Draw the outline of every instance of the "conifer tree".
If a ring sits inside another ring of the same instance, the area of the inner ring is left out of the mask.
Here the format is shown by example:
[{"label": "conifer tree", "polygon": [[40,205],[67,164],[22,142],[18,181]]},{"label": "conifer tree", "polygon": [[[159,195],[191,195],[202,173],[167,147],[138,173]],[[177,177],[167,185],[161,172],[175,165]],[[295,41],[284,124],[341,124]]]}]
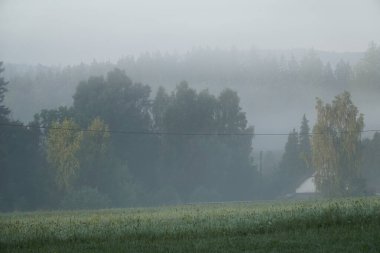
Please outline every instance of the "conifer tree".
[{"label": "conifer tree", "polygon": [[[0,122],[2,122],[6,121],[10,111],[3,103],[4,103],[5,93],[7,91],[6,86],[9,83],[5,81],[3,77],[0,77]],[[4,70],[2,67],[3,63],[1,61],[0,64],[0,75]]]},{"label": "conifer tree", "polygon": [[308,121],[305,115],[303,115],[299,135],[299,154],[303,164],[302,168],[303,167],[307,173],[311,168],[311,154],[310,133],[310,129],[308,123]]}]

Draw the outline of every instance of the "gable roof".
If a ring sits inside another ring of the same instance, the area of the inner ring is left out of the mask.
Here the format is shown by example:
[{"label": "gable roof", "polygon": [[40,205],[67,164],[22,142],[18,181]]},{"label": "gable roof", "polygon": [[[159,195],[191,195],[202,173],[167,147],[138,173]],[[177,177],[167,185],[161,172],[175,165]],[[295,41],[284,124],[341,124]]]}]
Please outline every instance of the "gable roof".
[{"label": "gable roof", "polygon": [[312,175],[312,176],[308,178],[304,181],[302,183],[296,190],[295,192],[298,193],[315,193],[317,192],[315,182],[315,174]]}]

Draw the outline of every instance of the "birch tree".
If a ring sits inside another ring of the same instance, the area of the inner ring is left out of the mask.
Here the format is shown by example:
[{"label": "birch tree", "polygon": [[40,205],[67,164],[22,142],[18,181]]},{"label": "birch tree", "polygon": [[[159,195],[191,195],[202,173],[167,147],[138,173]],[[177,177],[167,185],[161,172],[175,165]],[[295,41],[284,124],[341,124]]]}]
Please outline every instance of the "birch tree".
[{"label": "birch tree", "polygon": [[363,190],[364,184],[361,176],[360,155],[360,148],[361,132],[364,126],[363,115],[359,113],[357,108],[351,100],[350,93],[345,92],[335,97],[331,104],[324,104],[321,99],[317,99],[317,103],[316,107],[317,113],[317,120],[313,129],[312,148],[312,161],[317,173],[315,178],[317,188],[324,196],[346,196],[359,193]]},{"label": "birch tree", "polygon": [[83,136],[82,131],[77,131],[78,127],[72,119],[65,119],[62,123],[54,122],[48,131],[46,143],[47,160],[51,167],[54,169],[55,179],[59,190],[65,192],[72,190],[74,182],[77,177],[80,166],[78,155],[80,149]]}]

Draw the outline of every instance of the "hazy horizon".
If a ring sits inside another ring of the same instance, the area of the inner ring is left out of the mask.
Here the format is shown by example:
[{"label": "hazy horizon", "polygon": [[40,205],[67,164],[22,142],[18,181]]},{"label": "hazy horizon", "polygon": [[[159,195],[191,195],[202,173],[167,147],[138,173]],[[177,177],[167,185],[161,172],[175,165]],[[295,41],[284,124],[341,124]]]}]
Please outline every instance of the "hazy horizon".
[{"label": "hazy horizon", "polygon": [[[372,238],[377,228],[365,234],[359,231],[363,224],[378,220],[375,213],[351,207],[349,213],[337,206],[335,198],[380,196],[380,28],[380,0],[235,0],[159,0],[66,0],[0,0],[0,225],[2,212],[17,212],[36,211],[41,223],[33,219],[25,222],[25,229],[15,222],[3,233],[0,229],[0,245],[4,241],[10,250],[45,249],[45,243],[71,249],[79,241],[81,250],[105,249],[104,238],[121,242],[120,238],[135,238],[142,243],[145,235],[157,242],[162,237],[165,247],[157,250],[166,251],[178,238],[187,239],[199,251],[206,242],[197,229],[206,218],[216,223],[215,227],[204,225],[209,240],[216,236],[232,246],[238,236],[257,250],[265,250],[246,236],[276,233],[271,242],[265,237],[263,243],[273,250],[273,242],[281,241],[291,223],[302,230],[292,234],[323,234],[330,246],[332,240],[325,235],[327,225],[334,235],[347,230],[346,239],[359,238],[358,249],[371,250],[376,240],[361,240],[366,236]],[[158,207],[176,204],[174,215],[179,221],[171,232],[171,215],[152,218],[135,208],[130,215],[122,209],[110,211],[116,219],[108,219],[106,208]],[[237,214],[248,211],[242,202],[278,201],[284,209],[268,206],[274,212],[257,219],[255,210],[246,217],[237,217],[225,202],[235,202]],[[86,216],[73,224],[65,212],[59,212],[63,219],[53,224],[38,211],[103,209],[95,220]],[[333,198],[333,200],[307,210],[297,202],[293,207],[307,212],[297,214],[282,204],[285,200],[318,199]],[[196,204],[195,219],[176,207],[183,204]],[[228,206],[224,214],[215,209],[215,203]],[[203,214],[200,203],[213,206]],[[192,242],[193,235],[202,239],[201,244]],[[47,236],[52,229],[59,232],[56,237]],[[18,245],[18,238],[26,238],[25,245]],[[313,249],[300,240],[300,248]],[[360,207],[365,207],[361,199],[354,199]],[[87,226],[96,228],[96,234],[88,231]],[[127,220],[119,222],[119,211]],[[116,235],[108,224],[116,224]],[[292,240],[291,249],[299,248]],[[315,238],[310,237],[310,243],[315,246]],[[260,220],[270,227],[260,226]],[[350,232],[358,227],[357,235]],[[367,207],[374,207],[371,199]],[[19,236],[18,230],[27,232]],[[307,222],[298,226],[300,220]],[[36,233],[47,230],[47,234]]]},{"label": "hazy horizon", "polygon": [[100,61],[114,61],[125,55],[138,55],[145,52],[153,52],[157,51],[182,54],[194,48],[207,47],[225,49],[236,48],[244,50],[254,48],[266,50],[287,49],[313,49],[332,52],[364,52],[371,41],[380,42],[380,35],[375,24],[380,24],[380,1],[375,0],[355,1],[302,1],[298,0],[280,1],[248,1],[244,0],[232,2],[228,1],[202,1],[198,0],[189,2],[168,0],[158,2],[144,1],[59,1],[37,0],[30,2],[4,0],[0,4],[0,56],[2,61],[16,63],[55,65],[76,64],[82,62],[90,62],[94,59]]}]

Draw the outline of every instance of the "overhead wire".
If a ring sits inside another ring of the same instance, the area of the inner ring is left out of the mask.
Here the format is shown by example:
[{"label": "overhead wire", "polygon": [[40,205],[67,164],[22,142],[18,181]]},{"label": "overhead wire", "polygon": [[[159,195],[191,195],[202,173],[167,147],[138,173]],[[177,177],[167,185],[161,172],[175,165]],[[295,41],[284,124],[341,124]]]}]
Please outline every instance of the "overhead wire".
[{"label": "overhead wire", "polygon": [[[121,130],[106,130],[93,129],[73,128],[57,127],[47,126],[27,125],[21,124],[1,123],[0,127],[16,127],[21,128],[23,127],[31,129],[61,130],[69,131],[86,132],[101,132],[114,134],[135,135],[163,135],[186,136],[287,136],[293,133],[263,133],[225,132],[175,132],[153,131],[143,131]],[[346,133],[361,133],[380,132],[380,129],[368,129],[370,130],[354,131],[341,131],[337,133],[341,134]],[[327,134],[327,132],[314,132],[305,134],[310,136],[315,135],[320,135]]]}]

